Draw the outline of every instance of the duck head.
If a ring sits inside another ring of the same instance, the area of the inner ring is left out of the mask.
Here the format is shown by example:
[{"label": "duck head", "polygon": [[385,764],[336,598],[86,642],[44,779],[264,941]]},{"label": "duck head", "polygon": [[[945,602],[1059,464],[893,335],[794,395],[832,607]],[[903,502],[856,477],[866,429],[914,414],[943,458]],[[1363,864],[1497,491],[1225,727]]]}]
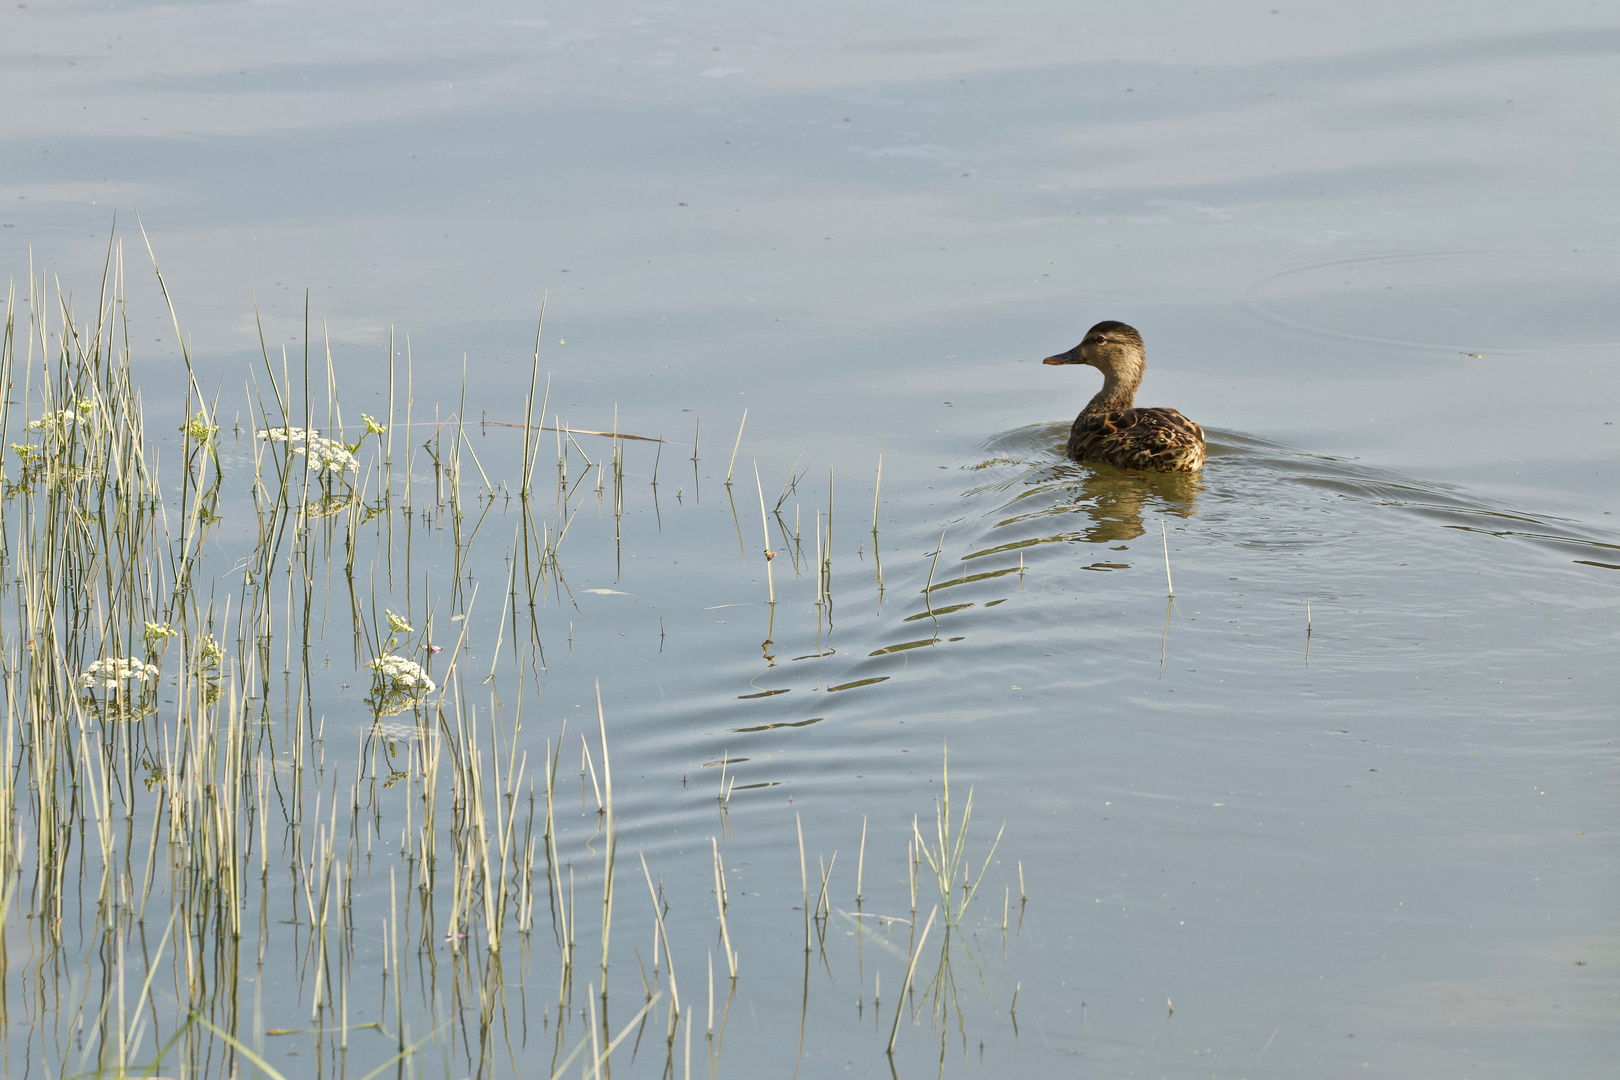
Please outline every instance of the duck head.
[{"label": "duck head", "polygon": [[1044,363],[1048,365],[1084,364],[1096,367],[1108,375],[1124,381],[1131,381],[1133,376],[1138,380],[1145,365],[1144,346],[1140,334],[1130,325],[1110,320],[1098,323],[1088,330],[1081,343],[1069,351],[1045,358]]}]

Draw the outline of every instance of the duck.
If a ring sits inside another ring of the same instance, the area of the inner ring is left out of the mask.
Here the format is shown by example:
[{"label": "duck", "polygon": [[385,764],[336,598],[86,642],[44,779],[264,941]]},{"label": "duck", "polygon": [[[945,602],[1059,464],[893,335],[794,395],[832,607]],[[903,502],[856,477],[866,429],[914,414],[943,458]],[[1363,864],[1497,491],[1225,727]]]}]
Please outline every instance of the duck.
[{"label": "duck", "polygon": [[1124,323],[1105,319],[1089,329],[1080,344],[1066,352],[1044,358],[1045,365],[1085,364],[1098,368],[1104,375],[1103,387],[1081,411],[1072,426],[1067,445],[1067,455],[1083,462],[1102,462],[1118,468],[1158,472],[1194,472],[1202,469],[1206,458],[1206,440],[1202,428],[1173,407],[1137,408],[1133,402],[1146,366],[1143,339],[1137,330]]}]

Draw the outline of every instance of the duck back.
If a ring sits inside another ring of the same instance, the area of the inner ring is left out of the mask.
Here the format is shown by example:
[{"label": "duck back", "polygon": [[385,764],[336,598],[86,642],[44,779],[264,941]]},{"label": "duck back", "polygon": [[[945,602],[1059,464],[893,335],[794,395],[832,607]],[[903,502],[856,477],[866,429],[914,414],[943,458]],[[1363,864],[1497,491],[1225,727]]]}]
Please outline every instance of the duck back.
[{"label": "duck back", "polygon": [[1073,423],[1067,447],[1068,455],[1078,460],[1108,463],[1118,468],[1165,472],[1194,471],[1201,469],[1205,462],[1206,440],[1201,427],[1171,407],[1084,410]]}]

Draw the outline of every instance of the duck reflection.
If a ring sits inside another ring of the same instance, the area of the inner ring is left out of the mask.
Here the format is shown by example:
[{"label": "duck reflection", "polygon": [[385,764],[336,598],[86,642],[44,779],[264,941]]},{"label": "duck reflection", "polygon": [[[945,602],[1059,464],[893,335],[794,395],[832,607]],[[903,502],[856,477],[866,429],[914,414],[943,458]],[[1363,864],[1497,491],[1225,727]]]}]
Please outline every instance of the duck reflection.
[{"label": "duck reflection", "polygon": [[1201,475],[1197,473],[1152,473],[1124,470],[1103,464],[1065,462],[1054,467],[1049,480],[1054,481],[1059,501],[1056,508],[1061,512],[1080,513],[1090,518],[1090,524],[1081,533],[1085,540],[1097,543],[1120,543],[1142,536],[1146,530],[1144,516],[1146,512],[1189,518],[1197,514],[1197,499],[1202,490]]}]

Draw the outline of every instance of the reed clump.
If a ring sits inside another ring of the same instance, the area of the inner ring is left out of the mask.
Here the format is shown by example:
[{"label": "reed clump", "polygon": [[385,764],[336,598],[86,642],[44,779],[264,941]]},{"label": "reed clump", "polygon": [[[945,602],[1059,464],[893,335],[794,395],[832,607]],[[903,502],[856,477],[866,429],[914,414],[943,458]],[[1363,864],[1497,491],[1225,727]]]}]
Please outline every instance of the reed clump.
[{"label": "reed clump", "polygon": [[[621,814],[615,791],[613,718],[597,693],[597,729],[534,740],[549,605],[573,618],[565,546],[582,510],[612,529],[616,558],[625,534],[628,454],[643,437],[572,426],[550,408],[537,345],[521,422],[501,433],[505,457],[472,442],[465,401],[417,403],[410,343],[388,338],[386,413],[345,413],[332,348],[306,308],[300,352],[261,345],[238,408],[204,392],[171,302],[185,376],[156,389],[139,381],[126,320],[124,251],[111,243],[98,292],[78,303],[31,270],[25,294],[7,293],[0,375],[14,390],[0,404],[0,673],[6,694],[0,777],[0,917],[11,941],[0,953],[9,1005],[0,1016],[0,1061],[51,1075],[274,1076],[295,1041],[306,1073],[605,1076],[631,1052],[668,1077],[688,1077],[695,1024],[716,1072],[732,998],[764,961],[746,959],[723,846],[733,795],[766,785],[737,784],[736,757],[722,752],[709,866],[715,905],[677,907],[640,856],[653,913],[619,895]],[[953,820],[948,777],[931,833],[912,820],[911,907],[901,1010],[930,939],[946,950],[924,992],[940,1000],[951,946],[986,869],[970,879],[965,847],[973,797]],[[804,474],[791,471],[772,510],[756,465],[769,605],[814,567],[816,634],[833,625],[833,493],[815,513],[814,562],[784,504]],[[835,914],[837,851],[810,868],[800,840],[805,971]],[[936,880],[942,935],[915,919],[924,864]],[[580,802],[557,786],[566,741],[580,738]],[[707,953],[708,1008],[694,1009],[690,963]],[[866,858],[864,822],[855,880],[859,910]]]},{"label": "reed clump", "polygon": [[[580,482],[597,471],[597,495],[623,513],[624,441],[594,461],[559,420],[558,490],[549,508],[533,485],[547,403],[533,386],[526,408],[509,573],[492,650],[507,663],[481,682],[467,677],[477,599],[473,542],[497,500],[514,501],[473,450],[459,407],[423,422],[406,349],[400,401],[390,337],[388,413],[346,425],[330,347],[306,317],[302,357],[261,344],[262,367],[246,380],[248,426],[222,431],[218,398],[203,395],[171,304],[186,373],[172,404],[179,423],[152,433],[125,322],[125,261],[117,241],[110,245],[99,291],[83,306],[36,274],[6,295],[0,378],[14,389],[0,405],[0,672],[6,693],[0,776],[0,919],[28,948],[0,950],[8,997],[27,986],[27,1014],[0,1013],[0,1071],[69,1075],[276,1075],[277,1040],[295,1039],[341,1069],[414,1075],[456,1060],[458,1073],[532,1075],[522,1033],[544,1033],[551,1075],[579,1060],[596,1075],[658,1008],[667,1008],[666,1059],[673,1074],[682,1022],[670,933],[660,911],[644,1005],[609,1028],[618,826],[605,710],[592,748],[605,782],[600,816],[559,813],[553,752],[535,769],[524,747],[526,673],[544,662],[537,608],[568,593],[558,552],[580,507]],[[547,926],[557,944],[555,992],[530,1016],[531,940]],[[578,869],[602,887],[599,926],[582,926],[575,901]],[[581,995],[573,978],[583,936],[600,945],[600,962]],[[367,687],[357,724],[342,695],[348,679]],[[729,972],[738,975],[722,898],[720,920]]]}]

